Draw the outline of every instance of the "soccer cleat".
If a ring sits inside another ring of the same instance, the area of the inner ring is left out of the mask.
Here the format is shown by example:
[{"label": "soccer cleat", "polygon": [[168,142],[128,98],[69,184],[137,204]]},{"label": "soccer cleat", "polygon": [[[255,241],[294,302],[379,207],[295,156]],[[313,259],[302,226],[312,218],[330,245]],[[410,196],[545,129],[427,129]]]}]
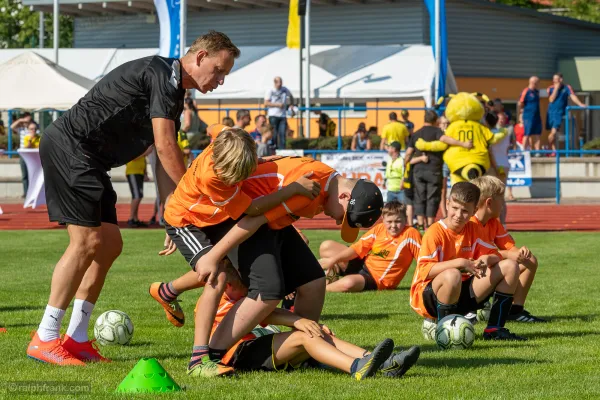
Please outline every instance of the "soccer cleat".
[{"label": "soccer cleat", "polygon": [[231,375],[235,372],[233,368],[211,360],[209,357],[203,357],[201,362],[197,364],[193,367],[187,369],[187,374],[192,377],[201,377],[208,378],[220,376],[226,376]]},{"label": "soccer cleat", "polygon": [[86,364],[75,357],[63,347],[59,338],[46,342],[41,341],[38,334],[36,332],[29,345],[27,351],[27,356],[38,361],[63,366],[83,366]]},{"label": "soccer cleat", "polygon": [[165,301],[160,297],[159,290],[162,283],[160,282],[156,282],[150,285],[149,291],[150,295],[162,306],[165,312],[167,318],[174,326],[178,327],[182,327],[185,322],[185,316],[183,311],[178,301],[174,300],[173,302],[169,303]]},{"label": "soccer cleat", "polygon": [[108,363],[112,361],[100,355],[99,350],[94,340],[80,343],[74,340],[69,336],[65,334],[62,344],[63,348],[73,355],[77,359],[84,362],[103,362]]},{"label": "soccer cleat", "polygon": [[510,314],[507,318],[508,322],[509,321],[528,323],[545,323],[548,321],[547,320],[532,315],[526,310],[524,310],[519,313],[515,314]]},{"label": "soccer cleat", "polygon": [[353,378],[359,381],[372,376],[377,372],[382,364],[389,358],[393,351],[394,343],[392,339],[385,339],[375,347],[372,353],[358,360],[357,370],[351,374]]},{"label": "soccer cleat", "polygon": [[477,319],[477,314],[472,312],[470,312],[465,315],[465,318],[474,325],[475,324],[478,322]]},{"label": "soccer cleat", "polygon": [[526,341],[529,339],[522,337],[510,332],[507,328],[499,328],[489,331],[484,331],[483,336],[483,340],[492,340],[513,341]]},{"label": "soccer cleat", "polygon": [[418,361],[420,354],[420,348],[417,346],[412,346],[411,348],[391,356],[380,366],[380,370],[385,377],[400,378]]}]

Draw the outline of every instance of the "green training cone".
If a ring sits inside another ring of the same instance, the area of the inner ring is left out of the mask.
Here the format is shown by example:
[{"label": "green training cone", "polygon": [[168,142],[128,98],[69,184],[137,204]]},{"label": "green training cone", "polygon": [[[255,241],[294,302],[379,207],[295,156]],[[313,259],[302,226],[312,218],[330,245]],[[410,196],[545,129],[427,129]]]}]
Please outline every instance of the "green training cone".
[{"label": "green training cone", "polygon": [[146,393],[169,392],[180,391],[181,388],[166,371],[155,358],[142,358],[129,373],[117,388],[117,392],[124,393]]}]

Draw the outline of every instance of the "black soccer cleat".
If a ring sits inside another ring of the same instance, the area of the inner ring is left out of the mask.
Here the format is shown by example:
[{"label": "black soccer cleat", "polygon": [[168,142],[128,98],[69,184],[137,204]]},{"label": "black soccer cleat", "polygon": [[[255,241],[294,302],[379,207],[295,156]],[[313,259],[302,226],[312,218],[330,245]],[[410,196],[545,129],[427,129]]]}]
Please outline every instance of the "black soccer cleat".
[{"label": "black soccer cleat", "polygon": [[381,365],[380,370],[384,376],[394,378],[400,378],[416,363],[420,355],[420,348],[417,346],[413,346],[409,349],[396,354],[393,354]]},{"label": "black soccer cleat", "polygon": [[379,343],[375,348],[372,353],[358,360],[357,370],[352,375],[353,378],[359,381],[372,376],[377,372],[382,364],[389,358],[393,351],[394,345],[393,340],[388,338]]},{"label": "black soccer cleat", "polygon": [[483,336],[483,340],[491,340],[512,341],[526,341],[529,339],[522,337],[510,332],[507,328],[499,328],[491,331],[484,331]]},{"label": "black soccer cleat", "polygon": [[544,323],[548,322],[548,321],[542,318],[537,317],[531,314],[526,310],[524,310],[519,313],[515,314],[510,314],[507,318],[508,321],[520,322],[525,323]]}]

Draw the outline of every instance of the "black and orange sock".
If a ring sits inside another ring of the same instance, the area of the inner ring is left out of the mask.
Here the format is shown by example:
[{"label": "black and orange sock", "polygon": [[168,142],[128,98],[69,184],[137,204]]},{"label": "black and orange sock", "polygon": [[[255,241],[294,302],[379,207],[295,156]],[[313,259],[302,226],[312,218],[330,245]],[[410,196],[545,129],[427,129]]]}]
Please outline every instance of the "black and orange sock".
[{"label": "black and orange sock", "polygon": [[193,352],[187,369],[191,369],[202,362],[202,358],[208,355],[209,353],[209,348],[206,344],[202,346],[194,346],[193,348]]},{"label": "black and orange sock", "polygon": [[162,300],[168,303],[170,303],[177,299],[179,292],[174,289],[173,284],[172,282],[166,283],[168,284],[163,283],[160,285],[158,293]]}]

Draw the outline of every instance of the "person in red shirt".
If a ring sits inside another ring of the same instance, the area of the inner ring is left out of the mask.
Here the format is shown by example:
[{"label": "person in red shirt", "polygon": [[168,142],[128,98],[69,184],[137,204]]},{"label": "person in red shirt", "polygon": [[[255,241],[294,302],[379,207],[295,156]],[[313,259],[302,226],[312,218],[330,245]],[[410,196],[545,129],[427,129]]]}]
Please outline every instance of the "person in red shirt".
[{"label": "person in red shirt", "polygon": [[481,194],[476,214],[470,220],[479,226],[481,239],[488,243],[494,243],[503,257],[519,263],[520,274],[508,320],[520,322],[546,322],[546,320],[535,316],[524,309],[525,300],[535,277],[538,266],[538,261],[531,251],[525,246],[518,248],[514,240],[501,223],[499,218],[503,205],[502,200],[504,196],[505,184],[497,178],[492,176],[483,176],[472,181],[480,190]]},{"label": "person in red shirt", "polygon": [[511,260],[502,260],[494,245],[485,242],[481,239],[478,226],[469,219],[474,215],[480,196],[480,190],[471,182],[459,182],[453,186],[447,203],[448,217],[437,222],[428,229],[424,235],[418,261],[411,288],[410,304],[414,311],[426,318],[440,320],[449,315],[458,314],[465,315],[473,310],[482,309],[489,298],[494,295],[488,323],[483,335],[483,340],[527,340],[510,332],[505,326],[515,292],[518,284],[519,270],[517,263]]},{"label": "person in red shirt", "polygon": [[340,279],[327,285],[327,292],[357,292],[365,290],[395,290],[408,270],[413,260],[418,258],[421,240],[421,235],[415,228],[406,226],[406,206],[397,201],[392,201],[385,204],[382,213],[382,221],[367,232],[355,243],[349,247],[332,240],[324,241],[320,247],[320,263],[323,268],[328,271],[327,276],[339,273],[344,276]]}]

